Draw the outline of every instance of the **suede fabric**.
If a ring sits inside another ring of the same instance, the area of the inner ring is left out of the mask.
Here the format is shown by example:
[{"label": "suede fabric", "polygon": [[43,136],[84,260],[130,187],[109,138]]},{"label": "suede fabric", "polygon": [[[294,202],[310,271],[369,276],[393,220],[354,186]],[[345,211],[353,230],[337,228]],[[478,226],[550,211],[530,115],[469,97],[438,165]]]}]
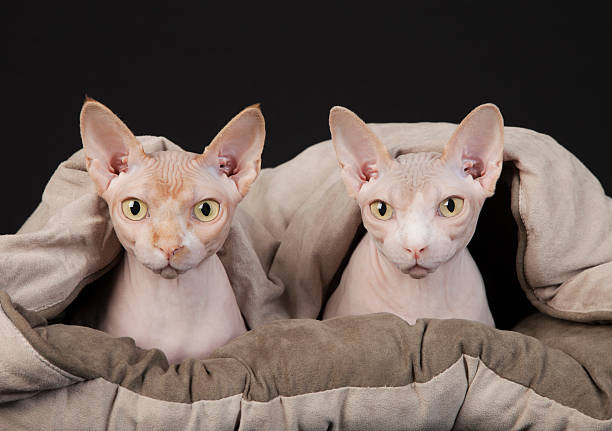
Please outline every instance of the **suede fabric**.
[{"label": "suede fabric", "polygon": [[[327,141],[310,147],[295,158],[276,168],[263,170],[238,209],[229,236],[220,254],[248,326],[252,328],[271,320],[286,318],[317,317],[324,302],[334,288],[333,281],[348,253],[360,225],[358,205],[348,196],[341,181],[331,142]],[[612,292],[607,285],[612,276],[612,200],[606,196],[597,179],[570,153],[548,136],[524,129],[505,127],[505,159],[512,167],[510,207],[518,228],[519,243],[516,252],[516,271],[520,284],[533,305],[546,314],[575,321],[609,321],[612,317]],[[58,316],[85,286],[109,270],[118,260],[122,248],[114,235],[105,204],[97,195],[85,169],[83,151],[79,152],[58,167],[45,190],[41,203],[17,234],[0,236],[0,259],[3,263],[0,287],[25,308],[38,311],[48,318]],[[371,129],[379,136],[394,156],[410,151],[440,151],[456,126],[444,123],[372,124]],[[146,151],[179,150],[177,146],[163,138],[140,137]]]},{"label": "suede fabric", "polygon": [[[216,429],[471,429],[513,428],[554,429],[610,429],[612,425],[612,327],[608,324],[612,318],[612,203],[590,171],[551,138],[529,130],[507,127],[505,131],[505,164],[496,195],[486,203],[470,249],[483,274],[494,317],[505,331],[466,321],[425,319],[412,326],[388,313],[316,321],[363,230],[358,207],[345,191],[331,142],[318,143],[279,167],[263,170],[238,208],[227,240],[219,253],[250,331],[203,360],[191,359],[170,367],[161,351],[139,349],[130,338],[116,339],[94,329],[65,323],[72,308],[102,285],[95,281],[111,270],[123,255],[103,203],[86,173],[82,150],[60,165],[51,178],[39,206],[17,234],[0,236],[0,372],[0,429],[32,428],[39,424],[47,429],[130,428],[198,429],[206,426]],[[370,125],[394,156],[411,151],[440,151],[455,128],[451,123]],[[181,149],[164,138],[139,137],[147,152]],[[61,409],[64,419],[52,415]]]},{"label": "suede fabric", "polygon": [[[612,320],[612,289],[608,288],[611,280],[612,242],[612,200],[606,195],[599,182],[581,162],[550,137],[527,129],[506,126],[504,154],[506,176],[511,187],[510,208],[518,228],[519,245],[514,251],[518,281],[532,304],[541,311],[554,317],[583,322]],[[279,253],[268,271],[269,278],[282,281],[284,299],[295,311],[291,317],[312,317],[335,286],[329,282],[346,253],[361,221],[358,206],[348,195],[341,182],[334,150],[329,140],[309,148],[292,160],[276,168],[262,171],[257,183],[241,205],[246,212],[257,215],[259,208],[276,208],[258,221],[280,242]],[[441,152],[456,126],[444,123],[419,123],[415,124],[370,124],[371,128],[394,156],[408,152],[435,151]]]},{"label": "suede fabric", "polygon": [[[469,429],[489,429],[497,423],[558,429],[565,425],[603,429],[612,425],[612,366],[607,354],[612,348],[612,331],[608,325],[593,326],[558,320],[537,313],[516,329],[531,333],[543,332],[553,346],[567,348],[567,352],[519,332],[497,330],[475,322],[456,320],[420,320],[414,326],[389,313],[337,318],[322,322],[314,319],[296,319],[272,322],[237,338],[205,360],[188,360],[170,367],[158,350],[139,350],[130,339],[116,339],[94,329],[60,324],[49,325],[37,318],[34,326],[13,305],[5,293],[0,293],[2,334],[12,330],[23,335],[10,353],[3,350],[0,359],[16,371],[21,363],[28,366],[27,374],[45,377],[46,391],[33,391],[31,383],[9,376],[0,382],[0,394],[6,402],[0,405],[0,425],[31,423],[33,416],[53,429],[78,429],[84,422],[80,405],[87,404],[86,412],[95,406],[97,417],[121,427],[145,424],[172,429],[198,429],[195,425],[211,421],[221,428],[233,429],[238,424],[246,429],[316,429],[324,423],[350,429],[451,429],[454,423]],[[582,334],[592,348],[589,355],[573,357],[579,349],[575,334]],[[65,413],[62,420],[49,416],[50,410],[61,406]],[[48,370],[54,370],[58,377],[47,379]],[[37,362],[26,362],[35,355]]]}]

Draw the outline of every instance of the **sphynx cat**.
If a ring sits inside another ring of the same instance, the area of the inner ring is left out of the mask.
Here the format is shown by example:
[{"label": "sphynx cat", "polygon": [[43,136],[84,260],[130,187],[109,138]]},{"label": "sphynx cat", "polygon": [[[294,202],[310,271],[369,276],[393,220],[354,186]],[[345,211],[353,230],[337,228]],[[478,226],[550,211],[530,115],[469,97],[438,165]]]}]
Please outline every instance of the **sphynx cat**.
[{"label": "sphynx cat", "polygon": [[100,196],[107,202],[114,230],[126,253],[108,282],[108,302],[97,322],[98,328],[114,336],[129,336],[142,348],[159,348],[165,353],[170,363],[177,363],[188,357],[203,358],[233,338],[246,332],[245,324],[224,267],[216,254],[227,237],[234,211],[258,175],[265,134],[264,119],[258,106],[251,106],[242,111],[225,126],[201,154],[179,151],[161,151],[146,155],[142,146],[125,124],[107,107],[89,98],[84,104],[81,114],[81,134],[86,157],[86,166]]},{"label": "sphynx cat", "polygon": [[362,120],[346,108],[334,107],[330,114],[330,128],[343,180],[349,193],[356,199],[361,209],[362,220],[367,232],[351,256],[338,287],[329,300],[324,311],[324,319],[337,316],[383,312],[394,313],[413,325],[418,318],[454,318],[474,320],[494,327],[494,321],[488,306],[483,280],[477,267],[466,247],[474,233],[480,211],[486,198],[493,195],[496,182],[501,172],[503,159],[503,119],[496,105],[486,104],[475,108],[459,125],[441,153],[423,152],[404,154],[394,160],[381,142]]}]

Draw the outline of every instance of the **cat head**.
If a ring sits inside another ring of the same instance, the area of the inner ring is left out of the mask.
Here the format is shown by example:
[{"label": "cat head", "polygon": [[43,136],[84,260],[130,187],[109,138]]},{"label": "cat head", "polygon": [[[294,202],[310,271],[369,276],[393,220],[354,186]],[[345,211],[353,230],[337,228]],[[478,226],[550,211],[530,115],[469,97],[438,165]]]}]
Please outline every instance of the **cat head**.
[{"label": "cat head", "polygon": [[494,194],[496,182],[501,172],[503,159],[503,121],[500,111],[495,105],[485,104],[476,108],[462,121],[446,144],[443,153],[408,153],[393,159],[383,144],[361,119],[344,107],[333,107],[330,114],[330,128],[343,179],[348,191],[359,203],[364,225],[373,238],[380,253],[404,273],[416,278],[423,278],[449,260],[467,245],[473,235],[481,208],[486,198]]},{"label": "cat head", "polygon": [[204,260],[219,250],[228,235],[234,210],[258,175],[265,136],[264,119],[258,106],[248,107],[233,118],[217,135],[201,154],[178,151],[161,151],[146,155],[142,146],[125,124],[108,107],[89,98],[83,105],[80,118],[81,135],[85,153],[87,169],[100,196],[107,202],[115,232],[126,251],[133,254],[139,262],[165,278],[174,278],[179,274],[197,266]]}]

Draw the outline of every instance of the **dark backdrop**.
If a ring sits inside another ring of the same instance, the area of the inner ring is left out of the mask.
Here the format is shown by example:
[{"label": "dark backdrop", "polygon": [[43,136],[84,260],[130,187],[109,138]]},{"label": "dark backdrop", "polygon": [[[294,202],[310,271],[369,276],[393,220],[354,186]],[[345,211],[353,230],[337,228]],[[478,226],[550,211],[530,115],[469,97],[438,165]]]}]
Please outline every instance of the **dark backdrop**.
[{"label": "dark backdrop", "polygon": [[81,147],[77,118],[85,93],[103,102],[118,114],[136,134],[164,135],[190,151],[201,151],[223,125],[243,107],[260,101],[267,123],[267,139],[263,159],[264,168],[281,163],[312,144],[329,138],[327,119],[329,108],[337,103],[348,107],[370,122],[460,121],[473,107],[485,102],[495,102],[501,109],[507,125],[527,127],[551,135],[573,152],[598,176],[608,194],[612,188],[609,160],[610,29],[602,10],[543,3],[506,2],[484,7],[472,2],[431,2],[400,8],[361,9],[353,5],[312,11],[289,2],[289,8],[264,11],[235,4],[224,10],[203,4],[189,7],[148,5],[109,7],[109,3],[83,2],[79,8],[26,4],[19,10],[3,13],[3,66],[4,72],[2,161],[0,177],[3,188],[0,233],[14,233],[38,204],[45,183],[59,163]]}]

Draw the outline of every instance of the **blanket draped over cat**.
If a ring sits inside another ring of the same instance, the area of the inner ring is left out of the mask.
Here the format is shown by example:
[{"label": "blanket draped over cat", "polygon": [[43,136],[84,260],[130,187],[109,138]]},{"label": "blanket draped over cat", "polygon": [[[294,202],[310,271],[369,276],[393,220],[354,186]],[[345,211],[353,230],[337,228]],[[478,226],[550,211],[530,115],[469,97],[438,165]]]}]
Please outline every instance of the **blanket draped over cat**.
[{"label": "blanket draped over cat", "polygon": [[388,311],[414,324],[418,318],[458,318],[474,320],[494,327],[494,321],[488,306],[483,280],[477,266],[466,247],[474,234],[479,214],[485,199],[493,194],[502,169],[503,155],[503,120],[498,108],[490,103],[475,108],[458,126],[442,152],[420,152],[404,154],[393,160],[381,141],[360,118],[346,108],[334,107],[330,114],[330,127],[334,146],[348,193],[358,200],[364,225],[368,231],[353,253],[339,285],[326,306],[323,318]]},{"label": "blanket draped over cat", "polygon": [[258,175],[265,136],[264,119],[258,106],[248,107],[233,118],[218,134],[202,154],[179,151],[162,151],[146,154],[141,144],[123,122],[108,108],[95,100],[87,99],[81,111],[81,134],[86,157],[86,166],[99,194],[107,203],[115,233],[125,250],[124,257],[107,281],[100,295],[105,296],[105,301],[95,301],[102,309],[97,310],[94,326],[114,336],[130,336],[143,348],[160,348],[172,364],[187,358],[204,358],[213,350],[247,331],[226,271],[216,253],[227,238],[235,209]]}]

